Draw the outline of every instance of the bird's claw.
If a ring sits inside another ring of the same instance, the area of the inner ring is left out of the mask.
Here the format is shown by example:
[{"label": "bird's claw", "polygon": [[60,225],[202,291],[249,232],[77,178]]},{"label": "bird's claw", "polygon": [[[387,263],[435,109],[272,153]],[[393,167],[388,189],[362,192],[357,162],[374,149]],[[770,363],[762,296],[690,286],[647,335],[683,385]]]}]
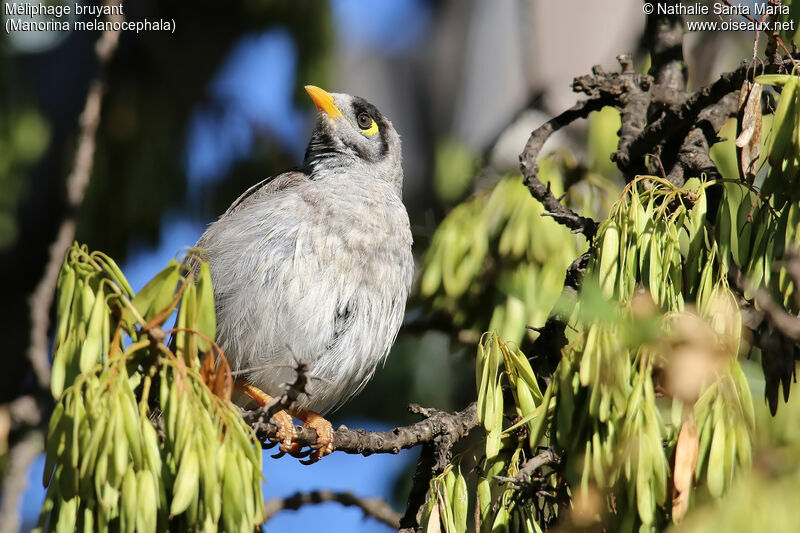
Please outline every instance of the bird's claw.
[{"label": "bird's claw", "polygon": [[302,447],[296,442],[297,435],[292,416],[285,411],[280,411],[274,414],[272,418],[278,427],[276,434],[276,439],[280,444],[280,451],[286,453],[298,452]]},{"label": "bird's claw", "polygon": [[[287,454],[297,458],[309,457],[308,461],[300,461],[304,464],[311,464],[319,460],[323,457],[333,452],[334,431],[331,423],[320,415],[312,411],[298,410],[292,412],[298,419],[303,421],[304,426],[315,430],[317,434],[317,442],[307,451],[302,451],[302,447],[297,441],[297,431],[291,414],[284,409],[272,415],[272,419],[277,427],[276,435],[268,449],[279,443],[279,451],[271,457],[280,458]],[[264,408],[274,399],[256,387],[245,383],[236,383],[237,389],[256,401]]]},{"label": "bird's claw", "polygon": [[314,429],[317,434],[317,443],[309,447],[313,450],[308,461],[300,461],[304,464],[311,464],[319,460],[323,457],[333,452],[334,431],[331,423],[320,415],[311,411],[299,413],[300,417],[304,422],[304,427],[308,427]]}]

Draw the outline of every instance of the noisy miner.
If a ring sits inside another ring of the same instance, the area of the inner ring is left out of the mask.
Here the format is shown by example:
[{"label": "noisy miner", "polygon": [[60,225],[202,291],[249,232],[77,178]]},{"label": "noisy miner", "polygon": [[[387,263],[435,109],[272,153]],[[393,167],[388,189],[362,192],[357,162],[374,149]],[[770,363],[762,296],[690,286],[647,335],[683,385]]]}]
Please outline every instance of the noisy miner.
[{"label": "noisy miner", "polygon": [[299,455],[292,415],[318,432],[317,448],[310,457],[313,462],[333,451],[333,427],[322,415],[338,407],[363,388],[386,357],[402,323],[413,274],[412,239],[408,216],[402,200],[401,140],[390,122],[371,104],[359,97],[327,92],[316,86],[304,87],[318,109],[316,124],[301,167],[266,179],[248,189],[207,229],[197,243],[208,259],[216,304],[217,340],[237,376],[237,388],[264,406],[293,380],[297,360],[310,364],[309,380],[304,392],[290,409],[276,414],[282,451]]}]

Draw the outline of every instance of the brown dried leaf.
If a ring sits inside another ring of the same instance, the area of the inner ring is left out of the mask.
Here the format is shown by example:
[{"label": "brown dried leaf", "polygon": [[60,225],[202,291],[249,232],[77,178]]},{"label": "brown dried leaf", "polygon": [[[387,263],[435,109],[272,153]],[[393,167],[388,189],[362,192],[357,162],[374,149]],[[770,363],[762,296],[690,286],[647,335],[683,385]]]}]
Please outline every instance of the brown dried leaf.
[{"label": "brown dried leaf", "polygon": [[675,462],[673,472],[673,478],[674,494],[672,512],[674,520],[678,521],[684,517],[688,509],[691,485],[698,458],[699,448],[699,442],[698,433],[694,418],[691,413],[683,421],[676,446],[675,453]]},{"label": "brown dried leaf", "polygon": [[[230,366],[224,355],[220,354],[217,360],[217,366],[213,384],[211,387],[213,393],[224,400],[230,401],[234,387],[232,374]],[[211,352],[209,349],[209,355]]]},{"label": "brown dried leaf", "polygon": [[200,372],[202,378],[213,394],[227,401],[230,401],[234,386],[233,378],[230,366],[224,354],[220,353],[218,357],[214,357],[213,351],[210,349],[206,351],[202,361]]},{"label": "brown dried leaf", "polygon": [[209,350],[205,353],[205,357],[203,359],[200,370],[200,374],[205,384],[210,387],[212,382],[214,378],[215,370],[214,357],[212,352]]},{"label": "brown dried leaf", "polygon": [[762,85],[745,80],[740,91],[739,106],[737,117],[737,137],[735,143],[737,147],[737,162],[742,179],[751,184],[756,176],[760,152],[762,123],[761,102]]},{"label": "brown dried leaf", "polygon": [[437,504],[433,506],[426,530],[426,533],[441,533],[441,521],[438,501]]}]

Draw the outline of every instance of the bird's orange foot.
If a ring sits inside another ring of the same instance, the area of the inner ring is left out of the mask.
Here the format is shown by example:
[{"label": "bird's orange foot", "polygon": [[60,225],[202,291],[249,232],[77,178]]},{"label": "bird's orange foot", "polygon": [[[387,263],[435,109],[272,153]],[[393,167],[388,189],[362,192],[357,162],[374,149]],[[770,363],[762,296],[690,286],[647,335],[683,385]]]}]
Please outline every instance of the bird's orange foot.
[{"label": "bird's orange foot", "polygon": [[317,434],[317,441],[315,446],[313,446],[314,450],[307,461],[301,461],[305,464],[311,464],[319,460],[323,457],[333,452],[334,436],[334,431],[331,423],[320,415],[312,411],[297,410],[292,413],[303,422],[303,426],[311,428],[315,430]]},{"label": "bird's orange foot", "polygon": [[[299,454],[302,448],[300,444],[295,442],[297,435],[292,416],[286,410],[281,410],[271,416],[278,428],[276,435],[277,441],[280,442],[279,451],[293,455]],[[259,388],[252,385],[243,383],[236,383],[235,388],[255,401],[262,407],[267,405],[274,399]]]}]

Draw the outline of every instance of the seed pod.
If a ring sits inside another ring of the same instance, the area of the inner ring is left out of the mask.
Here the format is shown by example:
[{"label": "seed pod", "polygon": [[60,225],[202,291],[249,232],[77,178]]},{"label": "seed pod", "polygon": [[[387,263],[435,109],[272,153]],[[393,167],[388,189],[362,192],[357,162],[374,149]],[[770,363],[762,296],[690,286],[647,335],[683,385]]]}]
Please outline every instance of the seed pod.
[{"label": "seed pod", "polygon": [[233,450],[229,450],[224,456],[224,473],[222,491],[222,497],[225,504],[222,508],[223,529],[226,531],[237,531],[240,525],[240,520],[244,512],[244,503],[243,498],[244,488],[241,480]]},{"label": "seed pod", "polygon": [[502,437],[503,405],[503,393],[501,385],[499,381],[495,384],[494,391],[494,396],[493,417],[485,426],[487,431],[486,446],[486,452],[487,458],[492,458],[496,456],[502,447],[501,441]]},{"label": "seed pod", "polygon": [[734,361],[731,367],[731,375],[734,381],[738,395],[744,418],[748,428],[755,428],[755,416],[753,402],[749,384],[741,366],[738,361]]},{"label": "seed pod", "polygon": [[530,389],[524,379],[517,379],[516,384],[515,397],[520,417],[525,417],[531,415],[536,410],[537,406]]},{"label": "seed pod", "polygon": [[593,477],[600,487],[605,487],[607,482],[607,478],[604,466],[603,451],[599,427],[595,426],[595,430],[592,435],[591,452],[591,457]]},{"label": "seed pod", "polygon": [[476,364],[478,396],[477,401],[477,416],[479,421],[483,423],[492,416],[491,411],[492,407],[491,402],[493,398],[493,392],[490,396],[490,382],[494,381],[490,374],[490,367],[483,341],[478,346],[478,351]]},{"label": "seed pod", "polygon": [[122,381],[123,394],[117,394],[117,400],[119,403],[119,412],[121,416],[125,436],[127,440],[129,450],[135,466],[137,470],[143,468],[142,441],[140,429],[139,415],[132,390],[130,390],[127,380],[123,378]]},{"label": "seed pod", "polygon": [[73,300],[76,282],[76,276],[74,270],[64,263],[61,268],[58,280],[58,300],[57,309],[58,323],[56,337],[54,347],[56,349],[66,340],[67,332],[67,327],[71,315],[70,308]]},{"label": "seed pod", "polygon": [[542,394],[535,375],[528,360],[521,351],[518,349],[510,352],[509,359],[513,366],[508,370],[518,375],[518,377],[524,381],[532,395],[537,405],[542,401]]},{"label": "seed pod", "polygon": [[51,370],[51,381],[50,386],[52,395],[55,400],[59,400],[63,392],[65,386],[66,370],[66,355],[62,353],[60,354],[57,353],[54,358]]},{"label": "seed pod", "polygon": [[[747,268],[748,272],[755,274],[756,266],[759,259],[763,259],[763,257],[759,258],[757,254],[763,255],[767,247],[772,245],[777,224],[773,226],[771,213],[769,207],[763,207],[753,213],[753,242],[752,251],[749,262],[743,264],[743,267]],[[759,280],[760,280],[764,273],[760,273]]]},{"label": "seed pod", "polygon": [[133,533],[136,529],[138,489],[136,475],[133,469],[129,468],[124,476],[121,491],[121,497],[122,503],[120,511],[121,530],[126,533]]},{"label": "seed pod", "polygon": [[599,267],[599,280],[603,293],[606,298],[610,298],[614,295],[617,277],[618,268],[620,237],[618,228],[610,224],[603,234],[603,241]]},{"label": "seed pod", "polygon": [[585,387],[596,382],[598,369],[597,352],[598,337],[600,327],[596,324],[592,324],[589,328],[586,334],[586,338],[583,349],[579,370],[581,385]]},{"label": "seed pod", "polygon": [[501,505],[498,511],[492,524],[492,533],[496,532],[499,533],[507,533],[511,531],[510,527],[511,523],[511,516],[509,512],[506,507]]},{"label": "seed pod", "polygon": [[[212,339],[216,336],[216,317],[213,292],[208,262],[203,262],[200,266],[198,274],[197,293],[197,330]],[[200,337],[198,340],[200,351],[205,352],[211,348],[210,344]]]},{"label": "seed pod", "polygon": [[78,497],[61,501],[59,506],[58,519],[55,524],[55,529],[56,533],[74,533],[74,530],[77,519],[78,508],[80,503]]},{"label": "seed pod", "polygon": [[[129,465],[129,447],[125,432],[123,420],[124,414],[119,406],[119,402],[115,399],[115,404],[113,408],[112,420],[114,425],[113,436],[114,434],[113,459],[113,471],[116,475],[113,479],[121,482]],[[114,487],[119,485],[115,482],[111,482]]]},{"label": "seed pod", "polygon": [[452,470],[447,470],[432,482],[436,484],[436,494],[437,504],[439,508],[440,517],[445,531],[450,532],[455,530],[455,526],[453,517],[452,502],[452,496],[455,483],[455,477]]},{"label": "seed pod", "polygon": [[109,455],[108,456],[109,449],[102,446],[98,454],[95,463],[95,469],[93,473],[93,479],[95,487],[95,494],[102,494],[103,486],[107,484],[108,477]]},{"label": "seed pod", "polygon": [[91,278],[89,279],[83,279],[82,290],[79,296],[79,304],[77,307],[77,311],[76,322],[80,325],[86,326],[90,319],[95,300],[95,295],[91,285]]},{"label": "seed pod", "polygon": [[726,432],[726,436],[724,454],[724,488],[730,487],[735,469],[737,452],[737,437],[734,423],[733,427],[728,428]]},{"label": "seed pod", "polygon": [[467,529],[468,497],[468,490],[466,481],[459,468],[455,475],[452,503],[453,513],[453,521],[456,533],[466,533]]},{"label": "seed pod", "polygon": [[663,235],[659,229],[650,238],[648,272],[648,288],[654,300],[659,304],[663,304],[662,295],[663,294],[662,281],[665,277],[663,270],[663,247],[665,246]]},{"label": "seed pod", "polygon": [[70,464],[74,469],[78,469],[80,453],[79,436],[80,426],[86,414],[82,397],[78,394],[72,394],[67,408],[68,414],[71,418],[71,431],[72,433],[70,445]]},{"label": "seed pod", "polygon": [[162,463],[159,443],[157,434],[154,428],[148,419],[140,419],[141,430],[144,452],[147,464],[147,468],[153,471],[156,476],[160,476]]},{"label": "seed pod", "polygon": [[[179,267],[177,261],[173,259],[166,268],[160,272],[136,295],[131,303],[145,320],[148,320],[158,313],[164,310],[171,301],[179,278]],[[126,308],[123,312],[123,321],[132,326],[136,321],[130,310]]]},{"label": "seed pod", "polygon": [[193,499],[196,499],[197,495],[199,471],[199,463],[196,451],[191,447],[183,455],[180,463],[173,487],[173,494],[170,509],[170,515],[175,516],[185,511]]},{"label": "seed pod", "polygon": [[780,169],[784,160],[788,159],[785,155],[792,142],[792,135],[794,131],[794,120],[795,94],[798,84],[798,80],[796,76],[792,76],[786,80],[773,116],[772,135],[772,141],[768,151],[768,159],[771,166]]},{"label": "seed pod", "polygon": [[92,435],[87,447],[83,451],[80,467],[80,475],[82,478],[93,471],[102,442],[105,434],[106,428],[110,423],[111,418],[107,415],[101,416],[92,424]]},{"label": "seed pod", "polygon": [[709,492],[713,498],[720,498],[723,493],[725,485],[725,460],[726,430],[724,420],[718,420],[715,424],[709,452],[708,462],[707,481]]},{"label": "seed pod", "polygon": [[546,427],[545,423],[548,418],[548,414],[551,409],[550,404],[554,402],[554,390],[557,386],[557,382],[554,378],[549,385],[546,390],[542,401],[537,409],[537,415],[528,423],[529,441],[530,449],[535,450],[542,438]]},{"label": "seed pod", "polygon": [[[93,295],[93,304],[88,322],[86,337],[80,353],[80,370],[82,374],[88,372],[90,368],[96,364],[102,355],[104,314],[106,314],[104,292],[101,284],[96,295]],[[90,289],[86,286],[85,291]]]},{"label": "seed pod", "polygon": [[745,424],[741,423],[737,423],[734,427],[736,446],[736,452],[739,464],[745,469],[749,468],[752,462],[752,448],[750,432]]},{"label": "seed pod", "polygon": [[155,533],[157,527],[158,511],[157,499],[158,490],[152,474],[149,470],[144,470],[137,473],[137,497],[136,530],[139,533]]},{"label": "seed pod", "polygon": [[64,450],[68,420],[64,416],[64,407],[63,402],[58,402],[55,407],[48,424],[48,430],[46,444],[46,454],[45,465],[43,475],[43,484],[45,487],[49,486],[56,466],[56,460],[61,458],[60,450]]},{"label": "seed pod", "polygon": [[134,293],[130,285],[121,270],[113,259],[105,253],[98,251],[94,251],[91,255],[101,266],[102,268],[122,291],[126,297],[131,298],[133,297]]},{"label": "seed pod", "polygon": [[[237,449],[234,455],[238,463],[238,469],[242,478],[244,510],[243,523],[247,523],[250,527],[254,526],[254,518],[257,513],[257,509],[263,508],[263,502],[260,495],[260,489],[255,489],[254,484],[250,482],[251,476],[248,475],[251,470],[251,466],[248,462],[247,458],[241,449]],[[256,495],[258,500],[256,502]]]},{"label": "seed pod", "polygon": [[640,445],[639,450],[639,457],[636,478],[636,490],[637,510],[640,518],[643,524],[648,525],[653,524],[656,503],[651,485],[652,479],[652,464],[651,459],[647,453],[644,453],[647,448]]}]

